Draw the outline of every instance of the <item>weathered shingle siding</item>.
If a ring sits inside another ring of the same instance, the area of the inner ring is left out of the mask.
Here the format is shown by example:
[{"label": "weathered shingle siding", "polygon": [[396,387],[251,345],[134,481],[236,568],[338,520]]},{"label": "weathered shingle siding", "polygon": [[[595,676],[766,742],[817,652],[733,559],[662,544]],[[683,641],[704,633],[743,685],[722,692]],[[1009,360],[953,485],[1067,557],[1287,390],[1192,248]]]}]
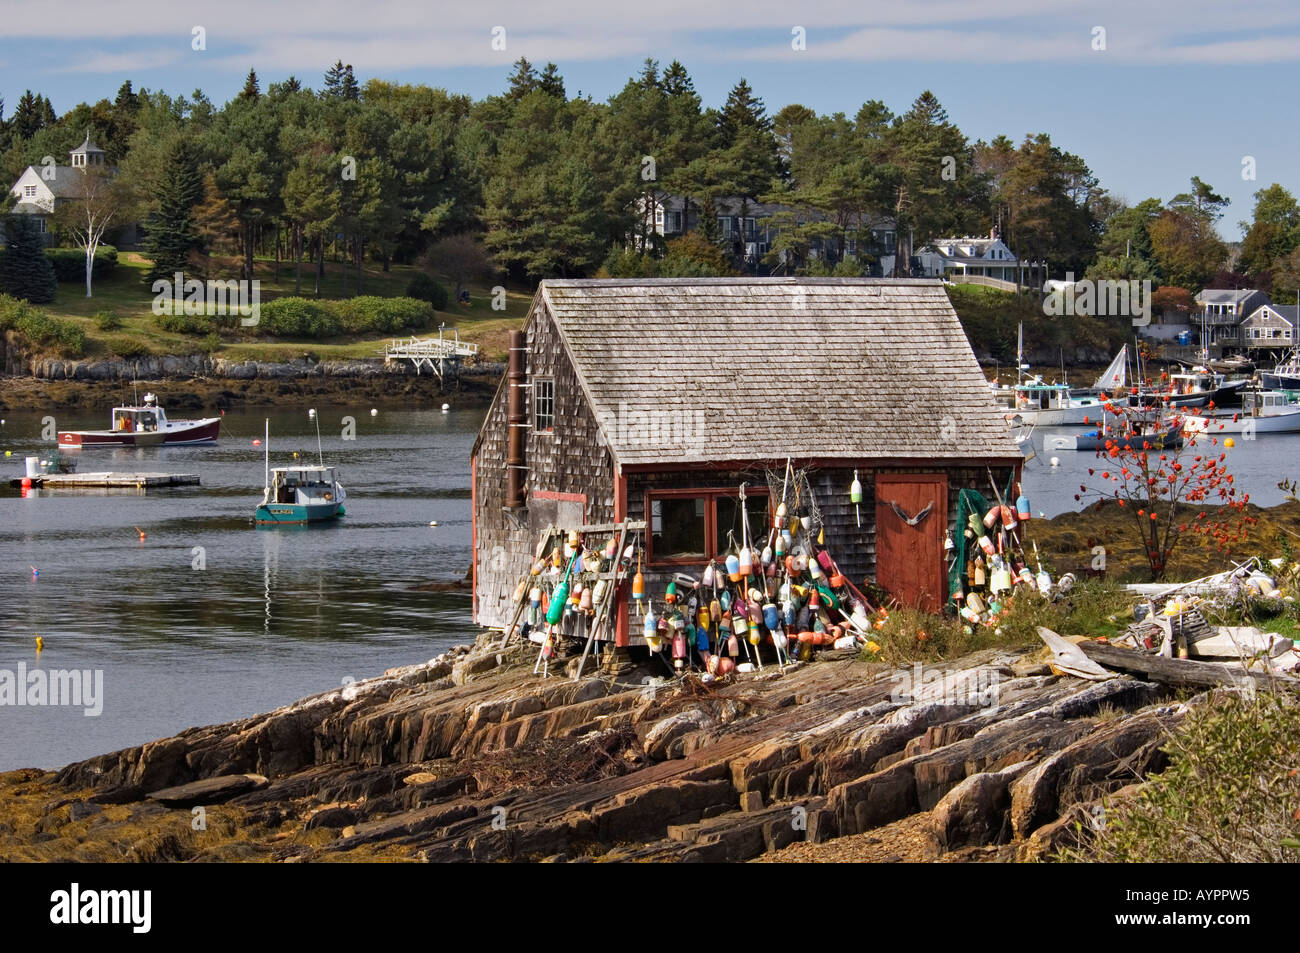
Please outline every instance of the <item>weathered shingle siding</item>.
[{"label": "weathered shingle siding", "polygon": [[[704,279],[689,281],[547,281],[539,289],[565,335],[590,392],[597,418],[608,422],[615,453],[624,464],[656,462],[667,453],[682,463],[810,455],[859,459],[1017,457],[1016,448],[940,282],[920,280]],[[658,447],[644,440],[623,440],[616,426],[619,416],[641,420],[643,429],[676,437]]]},{"label": "weathered shingle siding", "polygon": [[586,495],[585,521],[593,524],[613,521],[613,464],[608,450],[597,438],[597,427],[554,325],[542,304],[535,303],[526,327],[528,384],[542,376],[555,380],[555,420],[553,436],[535,433],[531,389],[525,402],[529,429],[526,442],[527,508],[514,521],[505,514],[506,461],[508,445],[508,380],[499,390],[488,411],[476,447],[475,498],[477,623],[484,626],[507,625],[513,610],[512,597],[519,579],[527,572],[540,533],[554,516],[554,503],[535,498],[536,491]]}]

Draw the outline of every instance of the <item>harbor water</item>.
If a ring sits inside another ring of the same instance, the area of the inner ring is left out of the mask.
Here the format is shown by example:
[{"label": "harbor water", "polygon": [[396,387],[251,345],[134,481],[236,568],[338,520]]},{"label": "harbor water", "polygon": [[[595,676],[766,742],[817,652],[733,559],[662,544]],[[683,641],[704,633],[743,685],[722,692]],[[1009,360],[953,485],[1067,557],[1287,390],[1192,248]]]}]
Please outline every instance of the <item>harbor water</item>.
[{"label": "harbor water", "polygon": [[[0,679],[35,669],[102,673],[102,711],[87,716],[85,707],[0,705],[0,769],[53,766],[176,733],[184,728],[252,715],[393,667],[427,660],[452,645],[472,640],[469,589],[437,591],[428,585],[464,578],[470,555],[469,454],[483,411],[420,412],[320,407],[322,453],[348,493],[345,517],[326,526],[257,528],[251,520],[264,483],[262,412],[229,413],[217,446],[64,451],[80,471],[156,471],[199,474],[199,487],[148,491],[35,491],[26,497],[8,485],[31,455],[49,456],[52,444],[41,440],[42,416],[8,412],[0,435],[4,481],[0,496]],[[305,409],[270,414],[271,466],[317,462],[316,430]],[[58,429],[104,428],[107,414],[70,414],[57,418]],[[346,439],[345,416],[355,423],[355,439]]]}]

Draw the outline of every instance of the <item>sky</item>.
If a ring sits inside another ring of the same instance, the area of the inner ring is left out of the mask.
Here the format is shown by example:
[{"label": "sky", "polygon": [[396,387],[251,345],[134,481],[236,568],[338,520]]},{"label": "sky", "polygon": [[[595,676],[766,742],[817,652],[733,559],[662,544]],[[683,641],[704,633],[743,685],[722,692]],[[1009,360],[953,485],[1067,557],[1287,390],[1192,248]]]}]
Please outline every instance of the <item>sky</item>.
[{"label": "sky", "polygon": [[1293,0],[1254,0],[1232,3],[1203,0],[929,0],[922,2],[748,0],[744,4],[696,0],[577,0],[565,3],[488,0],[461,3],[319,0],[310,3],[237,0],[209,3],[60,0],[56,5],[0,0],[0,89],[8,115],[26,88],[48,95],[60,115],[78,103],[113,97],[122,82],[184,95],[199,87],[217,104],[235,96],[252,66],[264,86],[292,74],[317,89],[324,70],[338,58],[353,65],[357,76],[437,86],[478,97],[501,92],[517,57],[558,64],[568,91],[604,100],[618,91],[646,58],[685,63],[706,105],[720,106],[737,78],[745,77],[772,113],[795,101],[822,113],[854,113],[865,100],[880,99],[898,113],[929,88],[970,140],[1047,132],[1057,146],[1082,156],[1108,191],[1133,203],[1149,196],[1169,199],[1198,175],[1232,200],[1219,229],[1229,241],[1241,237],[1237,222],[1251,217],[1254,191],[1276,181],[1300,195],[1300,130],[1293,103],[1300,70],[1300,5]]}]

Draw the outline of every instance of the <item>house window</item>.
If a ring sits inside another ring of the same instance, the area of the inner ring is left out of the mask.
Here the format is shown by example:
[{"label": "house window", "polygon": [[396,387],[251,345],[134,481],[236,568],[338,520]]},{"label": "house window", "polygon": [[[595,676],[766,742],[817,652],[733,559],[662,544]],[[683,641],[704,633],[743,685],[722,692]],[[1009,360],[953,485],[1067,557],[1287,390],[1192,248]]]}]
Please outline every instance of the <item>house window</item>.
[{"label": "house window", "polygon": [[[647,559],[654,564],[697,563],[709,558],[720,559],[743,538],[741,507],[736,490],[692,490],[653,491],[647,494],[646,511],[649,515]],[[760,536],[770,521],[767,491],[747,490],[746,505],[751,541]]]},{"label": "house window", "polygon": [[37,187],[34,185],[26,185],[24,188],[24,196],[28,198],[37,196]]},{"label": "house window", "polygon": [[671,213],[672,229],[674,232],[678,232],[682,231],[682,212],[676,211]]},{"label": "house window", "polygon": [[732,229],[731,226],[731,218],[728,216],[718,216],[718,222],[721,234],[725,237],[730,237]]},{"label": "house window", "polygon": [[752,239],[756,230],[756,219],[752,217],[746,217],[744,220],[744,234],[747,239]]},{"label": "house window", "polygon": [[534,383],[534,430],[538,433],[552,433],[554,428],[554,380],[549,378],[537,378]]}]

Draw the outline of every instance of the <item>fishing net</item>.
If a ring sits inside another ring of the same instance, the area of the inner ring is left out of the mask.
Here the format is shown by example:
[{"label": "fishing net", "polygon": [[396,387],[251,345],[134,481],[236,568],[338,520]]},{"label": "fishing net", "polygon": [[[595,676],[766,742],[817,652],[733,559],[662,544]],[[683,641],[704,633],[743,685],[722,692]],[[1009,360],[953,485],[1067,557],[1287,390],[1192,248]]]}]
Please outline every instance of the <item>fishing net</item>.
[{"label": "fishing net", "polygon": [[765,471],[773,512],[781,502],[785,502],[790,516],[810,516],[814,526],[822,526],[822,514],[808,476],[810,468],[793,469],[787,468],[779,471],[771,469]]}]

